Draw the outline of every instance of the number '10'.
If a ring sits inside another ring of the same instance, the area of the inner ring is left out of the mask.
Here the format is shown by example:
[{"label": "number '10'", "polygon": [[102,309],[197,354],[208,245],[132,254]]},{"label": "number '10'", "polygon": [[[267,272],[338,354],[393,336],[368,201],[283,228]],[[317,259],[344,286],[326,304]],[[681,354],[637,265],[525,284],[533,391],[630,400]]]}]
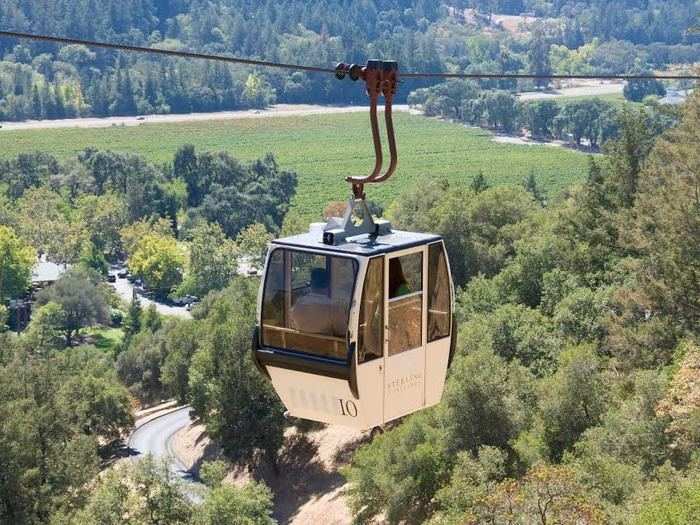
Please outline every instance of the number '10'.
[{"label": "number '10'", "polygon": [[352,400],[348,400],[338,399],[340,406],[341,415],[346,416],[357,417],[358,412],[357,408],[355,404]]}]

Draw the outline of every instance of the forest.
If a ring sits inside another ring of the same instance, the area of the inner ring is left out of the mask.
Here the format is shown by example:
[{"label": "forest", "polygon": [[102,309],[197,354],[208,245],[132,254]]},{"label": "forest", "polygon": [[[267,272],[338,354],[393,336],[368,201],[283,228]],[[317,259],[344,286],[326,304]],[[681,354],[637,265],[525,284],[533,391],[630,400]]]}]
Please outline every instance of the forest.
[{"label": "forest", "polygon": [[[603,156],[591,157],[587,181],[549,199],[533,175],[520,186],[494,186],[476,173],[468,186],[438,180],[420,189],[407,189],[385,212],[399,227],[444,235],[458,291],[459,340],[442,404],[407,419],[357,450],[345,470],[350,506],[359,524],[381,515],[390,523],[579,523],[696,524],[699,513],[700,407],[697,403],[700,323],[700,205],[698,201],[700,98],[695,94],[682,110],[679,122],[661,133],[647,125],[650,116],[644,107],[626,107],[618,113],[619,136],[605,143]],[[219,461],[204,465],[201,477],[212,487],[203,503],[193,503],[182,495],[166,468],[152,461],[118,467],[92,480],[114,457],[116,444],[133,423],[133,399],[144,405],[171,396],[190,405],[230,464],[277,464],[287,426],[281,403],[249,359],[250,334],[254,324],[257,278],[235,276],[235,260],[243,255],[259,266],[269,234],[297,232],[307,228],[286,211],[296,176],[278,168],[272,157],[249,163],[183,146],[169,163],[157,167],[135,156],[90,150],[64,163],[42,154],[21,156],[1,166],[0,249],[2,300],[23,295],[36,252],[74,266],[52,287],[39,292],[31,324],[20,336],[3,330],[0,347],[0,448],[5,466],[0,482],[0,518],[11,523],[121,523],[126,508],[136,523],[219,523],[216,516],[249,517],[251,523],[269,523],[273,494],[258,482],[237,489],[221,482],[227,465]],[[161,295],[184,288],[205,297],[190,321],[166,318],[136,301],[124,305],[100,277],[107,262],[121,257]],[[92,326],[119,326],[124,336],[107,349],[96,346]],[[267,204],[248,209],[240,204],[261,191]],[[279,195],[268,187],[287,186]]]},{"label": "forest", "polygon": [[[256,2],[244,0],[180,1],[132,0],[125,1],[7,0],[0,5],[0,25],[2,29],[238,56],[330,67],[341,61],[363,63],[369,56],[398,60],[403,70],[436,72],[637,73],[700,61],[700,33],[692,29],[698,24],[699,3],[691,0],[631,1],[457,0],[445,5],[430,1],[386,0],[295,0]],[[222,64],[92,50],[80,45],[63,46],[4,38],[0,40],[0,120],[195,112],[264,107],[273,103],[360,103],[365,100],[360,90],[320,75],[228,67]],[[525,32],[512,34],[492,22],[492,14],[527,14],[538,18]],[[497,87],[513,90],[533,88],[531,82],[498,82]],[[428,84],[414,81],[398,97],[402,101],[410,91]],[[460,16],[464,9],[476,9],[476,17]]]},{"label": "forest", "polygon": [[[553,100],[518,101],[515,96],[503,90],[481,90],[474,82],[454,80],[413,91],[408,97],[408,103],[428,116],[436,116],[470,125],[512,134],[524,132],[533,138],[543,140],[563,140],[579,148],[585,143],[589,150],[598,151],[600,145],[618,137],[620,133],[620,105],[593,97],[560,102]],[[635,102],[644,102],[647,110],[647,124],[652,134],[657,134],[675,124],[679,118],[675,107],[658,103],[660,94],[666,93],[658,80],[629,82],[630,89],[625,89],[625,95],[633,96]]]}]

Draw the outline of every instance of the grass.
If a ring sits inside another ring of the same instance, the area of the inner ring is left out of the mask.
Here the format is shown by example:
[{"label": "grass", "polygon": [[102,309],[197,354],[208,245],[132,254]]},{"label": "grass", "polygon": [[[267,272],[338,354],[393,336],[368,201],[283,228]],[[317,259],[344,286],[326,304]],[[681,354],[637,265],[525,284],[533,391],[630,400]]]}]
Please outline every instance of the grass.
[{"label": "grass", "polygon": [[555,100],[562,104],[587,100],[599,100],[610,103],[618,108],[622,108],[626,104],[633,106],[639,106],[642,104],[640,103],[628,101],[622,94],[614,94],[609,94],[590,96],[591,95],[568,96],[564,96],[554,99]]},{"label": "grass", "polygon": [[84,335],[90,336],[92,343],[96,348],[108,351],[113,350],[121,341],[124,335],[123,330],[119,328],[99,327],[92,327],[84,331]]},{"label": "grass", "polygon": [[[316,218],[329,201],[346,199],[351,191],[343,179],[349,175],[366,175],[374,164],[367,114],[342,114],[162,124],[144,124],[134,127],[119,126],[110,128],[0,131],[0,157],[9,158],[23,152],[38,150],[49,152],[61,158],[71,157],[86,147],[137,153],[156,163],[169,162],[180,145],[187,143],[194,144],[198,150],[225,151],[241,159],[251,160],[273,152],[282,168],[296,171],[299,176],[298,191],[292,205],[306,218]],[[561,148],[498,144],[491,141],[491,133],[477,129],[468,129],[458,124],[398,112],[395,117],[399,153],[399,168],[393,179],[377,187],[368,188],[367,197],[387,206],[402,192],[430,179],[447,178],[452,182],[466,184],[481,170],[492,185],[519,184],[532,170],[546,192],[553,194],[584,178],[587,160],[584,154]]]}]

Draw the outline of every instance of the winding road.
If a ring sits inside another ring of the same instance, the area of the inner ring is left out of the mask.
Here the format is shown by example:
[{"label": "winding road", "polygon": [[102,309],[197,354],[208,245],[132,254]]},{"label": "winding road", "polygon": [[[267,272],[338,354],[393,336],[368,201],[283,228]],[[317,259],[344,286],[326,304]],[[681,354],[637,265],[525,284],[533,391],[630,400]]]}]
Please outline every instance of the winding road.
[{"label": "winding road", "polygon": [[186,495],[194,501],[201,501],[201,494],[205,486],[195,480],[192,474],[185,464],[176,456],[172,449],[172,441],[175,434],[192,422],[189,406],[185,406],[155,417],[149,421],[137,427],[128,440],[127,445],[137,454],[133,457],[138,458],[150,453],[156,459],[166,459],[173,474],[177,477],[186,482],[185,489]]}]

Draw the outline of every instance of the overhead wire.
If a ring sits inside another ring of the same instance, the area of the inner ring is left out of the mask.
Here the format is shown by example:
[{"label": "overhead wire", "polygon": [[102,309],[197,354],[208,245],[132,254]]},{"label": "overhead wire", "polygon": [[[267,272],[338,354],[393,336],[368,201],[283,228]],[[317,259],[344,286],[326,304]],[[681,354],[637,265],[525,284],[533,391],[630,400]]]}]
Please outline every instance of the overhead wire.
[{"label": "overhead wire", "polygon": [[[200,59],[252,66],[274,68],[326,74],[335,74],[335,68],[322,67],[243,58],[222,55],[121,44],[65,37],[13,31],[0,30],[0,36],[4,37],[49,42],[67,45],[83,45],[89,47],[129,52],[144,53],[183,58]],[[519,80],[610,80],[700,80],[700,75],[680,74],[675,75],[665,74],[551,74],[505,73],[484,73],[412,72],[401,72],[401,77],[405,79],[430,78],[487,80],[491,79],[504,80],[510,79]]]},{"label": "overhead wire", "polygon": [[[67,45],[76,45],[136,53],[147,53],[182,58],[192,58],[252,66],[286,69],[311,73],[318,73],[335,74],[335,68],[304,65],[236,57],[153,47],[136,46],[129,44],[119,44],[76,38],[11,31],[0,30],[0,36],[12,38],[41,41]],[[401,73],[401,77],[406,79],[415,78],[432,78],[476,80],[628,80],[700,80],[700,75],[676,75],[662,74],[658,75],[644,74],[637,75],[627,74],[616,75],[612,74],[578,75],[574,74],[554,75],[546,75],[526,73],[436,73],[407,71]]]},{"label": "overhead wire", "polygon": [[288,64],[269,61],[231,57],[227,56],[158,48],[138,46],[126,44],[120,44],[64,37],[0,30],[0,36],[72,45],[84,45],[90,47],[132,52],[156,54],[177,57],[211,60],[253,66],[298,70],[302,71],[334,74],[335,70],[331,68],[327,68],[294,64]]}]

